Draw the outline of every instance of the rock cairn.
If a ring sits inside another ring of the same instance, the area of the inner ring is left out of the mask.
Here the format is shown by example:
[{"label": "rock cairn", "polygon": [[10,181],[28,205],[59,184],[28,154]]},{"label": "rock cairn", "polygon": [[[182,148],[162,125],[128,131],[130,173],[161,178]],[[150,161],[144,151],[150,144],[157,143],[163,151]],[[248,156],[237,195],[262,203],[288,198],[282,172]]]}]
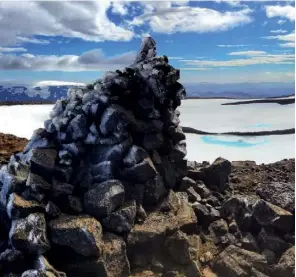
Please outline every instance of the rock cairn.
[{"label": "rock cairn", "polygon": [[136,222],[140,223],[145,220],[147,211],[155,206],[169,194],[170,189],[177,189],[187,172],[185,136],[179,124],[179,113],[177,109],[186,91],[178,81],[180,71],[170,66],[167,56],[156,56],[155,41],[151,38],[145,38],[133,64],[121,71],[107,72],[103,78],[84,88],[74,88],[69,90],[67,99],[57,101],[42,129],[36,130],[31,139],[22,152],[12,156],[8,164],[2,167],[0,173],[1,202],[0,215],[0,276],[9,276],[33,277],[42,276],[54,277],[69,276],[129,276],[130,266],[125,253],[125,238]]}]

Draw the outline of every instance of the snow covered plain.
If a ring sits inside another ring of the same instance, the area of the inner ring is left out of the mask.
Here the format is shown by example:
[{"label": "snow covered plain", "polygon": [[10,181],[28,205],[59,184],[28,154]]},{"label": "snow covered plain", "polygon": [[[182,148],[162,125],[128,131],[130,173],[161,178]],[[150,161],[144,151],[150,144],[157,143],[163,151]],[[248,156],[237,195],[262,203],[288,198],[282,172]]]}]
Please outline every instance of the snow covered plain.
[{"label": "snow covered plain", "polygon": [[[220,99],[208,100],[191,99],[189,100],[183,100],[182,105],[179,109],[181,113],[180,117],[182,126],[192,127],[204,131],[220,132],[243,131],[253,131],[295,128],[295,104],[286,105],[282,105],[270,103],[266,104],[251,104],[245,105],[223,106],[220,104],[231,102],[237,102],[237,100]],[[187,147],[188,153],[187,158],[190,160],[213,162],[219,155],[230,160],[253,160],[259,163],[265,163],[274,162],[286,158],[295,158],[295,134],[289,135],[254,137],[224,136],[206,136],[191,134],[187,134]],[[43,123],[48,117],[53,105],[22,105],[20,106],[0,106],[0,132],[5,133],[10,133],[20,137],[30,138],[34,129],[43,127]]]}]

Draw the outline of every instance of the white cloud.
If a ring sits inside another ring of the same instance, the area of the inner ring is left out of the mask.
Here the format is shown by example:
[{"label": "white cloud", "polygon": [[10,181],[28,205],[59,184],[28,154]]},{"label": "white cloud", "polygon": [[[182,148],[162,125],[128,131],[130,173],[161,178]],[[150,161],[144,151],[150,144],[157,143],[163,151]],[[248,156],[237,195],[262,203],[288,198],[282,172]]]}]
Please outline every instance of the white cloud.
[{"label": "white cloud", "polygon": [[128,13],[128,9],[125,4],[125,3],[117,1],[112,3],[112,10],[111,8],[112,13],[122,15],[126,15]]},{"label": "white cloud", "polygon": [[31,38],[18,36],[16,38],[17,43],[28,43],[37,44],[41,44],[46,45],[44,44],[48,44],[51,42],[48,40],[43,39],[39,39],[32,37]]},{"label": "white cloud", "polygon": [[75,55],[65,55],[61,56],[53,55],[35,55],[28,53],[18,56],[10,54],[0,55],[0,70],[19,70],[42,71],[103,71],[115,69],[130,65],[133,61],[135,57],[135,52],[130,52],[124,53],[120,55],[110,57],[106,57],[101,49],[93,49],[93,50],[86,52],[79,56]]},{"label": "white cloud", "polygon": [[184,67],[185,68],[180,68],[180,70],[185,71],[204,71],[211,70],[211,68],[206,68],[198,67],[194,68]]},{"label": "white cloud", "polygon": [[107,0],[101,1],[89,1],[85,2],[77,1],[19,1],[17,4],[12,1],[0,1],[1,18],[0,31],[0,46],[13,45],[22,42],[41,43],[33,37],[37,35],[46,36],[59,36],[71,38],[80,38],[84,40],[97,42],[106,40],[115,41],[128,41],[135,35],[132,31],[117,25],[108,18],[107,11],[111,6],[111,2]]},{"label": "white cloud", "polygon": [[199,33],[221,31],[225,31],[244,24],[252,22],[252,19],[250,15],[253,11],[248,8],[245,8],[238,11],[228,11],[222,12],[215,10],[206,8],[194,7],[172,7],[169,2],[156,2],[158,3],[162,3],[162,7],[153,7],[150,3],[146,5],[145,13],[133,19],[133,20],[128,23],[133,26],[140,26],[147,22],[154,32],[161,33],[195,32]]},{"label": "white cloud", "polygon": [[20,47],[0,47],[0,53],[3,52],[26,52],[27,50],[26,48]]},{"label": "white cloud", "polygon": [[280,44],[280,47],[287,48],[295,48],[295,42],[289,42],[291,43],[286,43]]},{"label": "white cloud", "polygon": [[295,32],[291,32],[293,33],[283,35],[279,35],[263,37],[266,39],[273,39],[281,41],[288,41],[285,43],[281,43],[280,46],[283,47],[287,48],[289,47],[294,48],[295,46]]},{"label": "white cloud", "polygon": [[222,44],[216,46],[221,47],[227,48],[236,47],[243,47],[248,46],[243,44],[231,45],[220,45]]},{"label": "white cloud", "polygon": [[269,32],[278,34],[283,33],[281,34],[286,33],[289,31],[285,30],[280,29],[276,30],[272,30]]},{"label": "white cloud", "polygon": [[266,52],[264,51],[256,51],[248,50],[250,51],[246,51],[232,52],[228,53],[228,55],[234,56],[232,55],[248,56],[257,56],[266,54]]},{"label": "white cloud", "polygon": [[240,59],[222,60],[181,60],[187,65],[209,68],[207,67],[240,67],[253,65],[266,64],[294,64],[295,56],[294,54],[270,54],[264,51],[245,51],[241,52],[232,52],[228,55],[235,55],[233,54],[247,56],[247,58]]},{"label": "white cloud", "polygon": [[282,25],[288,21],[284,20],[281,19],[276,22],[280,25]]},{"label": "white cloud", "polygon": [[277,5],[273,5],[275,6],[265,6],[265,8],[266,14],[268,18],[278,17],[282,17],[287,19],[291,21],[295,21],[295,7],[294,7],[290,5],[283,6]]},{"label": "white cloud", "polygon": [[173,56],[169,56],[168,59],[171,60],[180,60],[185,59],[183,57]]}]

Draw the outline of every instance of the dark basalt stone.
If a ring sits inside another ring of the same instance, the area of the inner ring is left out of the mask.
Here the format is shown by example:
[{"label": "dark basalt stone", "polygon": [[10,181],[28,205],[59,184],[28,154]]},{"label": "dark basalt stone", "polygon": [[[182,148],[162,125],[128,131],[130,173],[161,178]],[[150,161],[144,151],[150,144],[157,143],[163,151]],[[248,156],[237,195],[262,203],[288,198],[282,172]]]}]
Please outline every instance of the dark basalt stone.
[{"label": "dark basalt stone", "polygon": [[51,237],[54,243],[58,245],[67,246],[71,248],[76,252],[84,256],[100,256],[101,252],[101,248],[100,245],[102,237],[102,228],[100,223],[94,218],[86,215],[74,216],[67,215],[63,215],[49,222],[49,225],[51,233]]},{"label": "dark basalt stone", "polygon": [[93,184],[93,188],[86,192],[84,196],[84,206],[87,213],[94,216],[95,218],[99,219],[99,218],[108,216],[118,207],[123,204],[125,197],[124,188],[120,181],[116,180],[109,180],[102,183]]}]

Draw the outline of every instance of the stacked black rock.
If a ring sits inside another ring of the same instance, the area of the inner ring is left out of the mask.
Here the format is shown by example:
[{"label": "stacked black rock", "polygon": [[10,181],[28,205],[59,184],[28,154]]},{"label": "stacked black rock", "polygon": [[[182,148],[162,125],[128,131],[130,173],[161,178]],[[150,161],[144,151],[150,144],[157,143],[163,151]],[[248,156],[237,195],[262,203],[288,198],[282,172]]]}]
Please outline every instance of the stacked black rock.
[{"label": "stacked black rock", "polygon": [[[176,109],[185,93],[183,86],[177,82],[179,78],[179,71],[170,66],[167,56],[156,56],[155,41],[151,38],[145,38],[134,63],[121,71],[107,72],[102,79],[84,88],[69,89],[68,98],[58,101],[50,114],[50,119],[45,122],[45,129],[37,129],[23,152],[12,156],[9,163],[1,168],[0,175],[1,200],[0,219],[0,276],[49,276],[85,276],[78,271],[69,275],[67,264],[83,260],[85,264],[93,260],[102,261],[96,263],[95,276],[113,276],[101,273],[113,263],[106,255],[102,258],[102,253],[108,248],[125,248],[124,238],[136,222],[145,220],[145,211],[156,205],[168,194],[169,190],[177,188],[186,174],[187,169],[185,136],[179,124],[179,113]],[[120,275],[129,276],[129,265],[125,258],[117,256],[118,262],[125,264]],[[58,272],[54,267],[67,273]]]}]

